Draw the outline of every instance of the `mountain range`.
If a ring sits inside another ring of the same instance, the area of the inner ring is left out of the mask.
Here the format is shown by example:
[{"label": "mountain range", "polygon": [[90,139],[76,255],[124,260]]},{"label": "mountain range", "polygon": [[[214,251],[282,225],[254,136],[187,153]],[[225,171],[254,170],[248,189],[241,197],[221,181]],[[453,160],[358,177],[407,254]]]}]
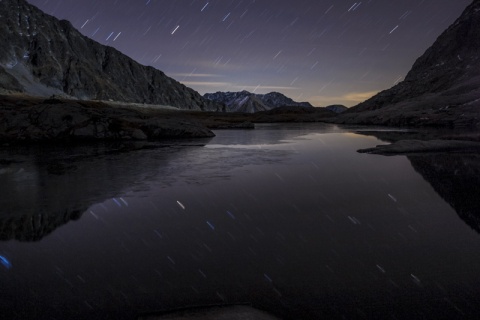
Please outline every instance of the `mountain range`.
[{"label": "mountain range", "polygon": [[[307,110],[313,107],[307,102],[296,102],[280,93],[256,94],[245,91],[208,93],[203,96],[152,67],[144,66],[111,47],[102,45],[84,36],[67,21],[58,19],[44,13],[24,0],[0,0],[0,39],[2,43],[0,50],[0,93],[20,92],[44,97],[55,95],[86,100],[110,100],[135,103],[173,106],[180,109],[252,113],[272,110],[281,107],[300,107]],[[474,0],[457,19],[414,64],[402,82],[347,110],[342,106],[330,106],[325,109],[341,114],[335,117],[329,117],[328,122],[360,124],[375,124],[401,126],[426,126],[471,127],[480,126],[480,30],[480,0]]]},{"label": "mountain range", "polygon": [[24,0],[1,0],[0,5],[0,38],[2,45],[0,49],[0,88],[7,92],[22,92],[27,94],[43,96],[58,95],[73,97],[86,100],[109,100],[173,106],[181,109],[222,111],[224,106],[213,101],[205,99],[197,92],[168,77],[162,72],[151,67],[141,65],[112,47],[102,45],[83,35],[66,20],[60,20],[43,12]]},{"label": "mountain range", "polygon": [[425,126],[473,127],[480,124],[480,48],[480,0],[474,0],[456,21],[440,35],[432,46],[417,60],[402,82],[351,108],[334,121],[346,123]]},{"label": "mountain range", "polygon": [[307,102],[296,102],[282,94],[277,92],[273,92],[266,94],[257,94],[246,91],[242,91],[240,92],[224,92],[208,93],[204,95],[205,98],[210,100],[225,104],[227,112],[234,112],[253,113],[263,111],[267,111],[275,108],[284,107],[291,107],[296,106],[300,107],[313,108],[311,104]]}]

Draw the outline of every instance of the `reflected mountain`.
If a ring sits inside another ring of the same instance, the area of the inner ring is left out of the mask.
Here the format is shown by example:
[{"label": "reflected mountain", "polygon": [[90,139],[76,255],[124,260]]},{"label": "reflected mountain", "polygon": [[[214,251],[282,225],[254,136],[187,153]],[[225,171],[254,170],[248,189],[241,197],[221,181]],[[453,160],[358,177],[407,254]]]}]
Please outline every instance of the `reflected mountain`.
[{"label": "reflected mountain", "polygon": [[[2,195],[0,199],[0,240],[38,241],[58,228],[72,220],[77,220],[92,205],[120,195],[127,188],[138,187],[159,174],[158,166],[186,156],[190,152],[204,145],[206,140],[191,142],[186,141],[161,144],[136,143],[115,145],[99,144],[87,146],[19,146],[0,149],[0,183],[2,187]],[[152,152],[156,153],[154,157],[148,157]]]},{"label": "reflected mountain", "polygon": [[266,123],[264,124],[256,124],[255,134],[238,134],[238,130],[228,130],[226,135],[225,132],[214,139],[213,143],[225,145],[248,145],[279,144],[289,140],[304,136],[312,133],[312,128],[315,132],[324,134],[327,133],[333,133],[344,132],[345,130],[336,125],[320,123]]},{"label": "reflected mountain", "polygon": [[468,224],[471,228],[480,233],[480,163],[480,155],[476,154],[435,154],[431,155],[416,155],[407,157],[410,161],[413,167],[425,180],[429,182],[437,193],[454,208],[461,219]]},{"label": "reflected mountain", "polygon": [[[411,163],[415,171],[419,173],[450,206],[457,212],[458,216],[474,230],[480,233],[480,188],[480,154],[472,152],[473,153],[460,152],[456,153],[450,152],[417,152],[410,154],[405,154]],[[393,143],[403,139],[412,140],[429,140],[438,139],[442,137],[471,136],[470,132],[454,132],[424,130],[420,131],[381,131],[377,132],[371,131],[366,132],[356,131],[360,134],[374,136],[384,141]]]},{"label": "reflected mountain", "polygon": [[[245,166],[286,161],[291,151],[275,150],[260,150],[254,147],[246,150],[225,145],[220,140],[213,149],[204,147],[211,140],[207,139],[183,140],[150,143],[134,142],[120,145],[102,144],[78,146],[20,146],[0,148],[0,184],[2,188],[2,194],[0,198],[0,241],[16,240],[21,241],[38,241],[69,221],[79,219],[88,208],[95,204],[130,193],[146,193],[153,189],[159,189],[177,185],[203,185],[221,180],[230,179],[230,171]],[[246,137],[238,143],[253,142]],[[278,135],[278,140],[285,139],[286,135]],[[267,130],[266,134],[272,134],[275,130]]]}]

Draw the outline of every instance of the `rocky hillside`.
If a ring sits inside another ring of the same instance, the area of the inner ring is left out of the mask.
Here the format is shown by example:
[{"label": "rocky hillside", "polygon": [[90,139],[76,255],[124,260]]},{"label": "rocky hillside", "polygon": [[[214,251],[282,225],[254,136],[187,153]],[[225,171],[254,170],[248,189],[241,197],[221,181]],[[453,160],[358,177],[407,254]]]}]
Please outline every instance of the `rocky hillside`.
[{"label": "rocky hillside", "polygon": [[27,98],[18,95],[0,96],[0,144],[33,143],[52,141],[66,143],[105,141],[155,141],[173,138],[193,138],[214,137],[213,133],[196,121],[190,120],[183,116],[183,112],[178,112],[157,108],[153,109],[128,107],[114,103],[108,104],[96,101],[90,101],[59,99]]},{"label": "rocky hillside", "polygon": [[310,108],[314,106],[307,102],[296,102],[282,94],[277,92],[273,92],[266,94],[256,94],[245,91],[239,92],[224,92],[208,93],[203,96],[210,100],[225,104],[227,112],[235,112],[252,113],[271,110],[275,108],[289,106],[289,107],[294,106],[305,107]]},{"label": "rocky hillside", "polygon": [[24,0],[1,0],[0,5],[0,37],[2,45],[0,49],[0,89],[9,92],[13,91],[43,96],[49,96],[53,94],[62,94],[82,99],[96,99],[168,105],[184,109],[201,110],[222,110],[223,106],[204,98],[193,90],[168,77],[161,71],[141,65],[112,47],[104,46],[84,36],[67,21],[58,19],[44,13]]},{"label": "rocky hillside", "polygon": [[370,99],[352,108],[339,117],[339,122],[352,123],[399,125],[433,125],[458,127],[479,125],[480,119],[479,113],[480,107],[480,0],[475,0],[463,13],[435,42],[415,63],[404,80],[392,88],[381,92]]}]

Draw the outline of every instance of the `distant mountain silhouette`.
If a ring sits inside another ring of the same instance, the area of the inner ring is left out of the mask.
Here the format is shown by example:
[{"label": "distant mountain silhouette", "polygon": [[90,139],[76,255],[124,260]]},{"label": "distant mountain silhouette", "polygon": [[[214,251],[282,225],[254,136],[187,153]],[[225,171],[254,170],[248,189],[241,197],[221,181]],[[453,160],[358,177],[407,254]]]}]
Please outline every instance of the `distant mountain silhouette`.
[{"label": "distant mountain silhouette", "polygon": [[240,92],[224,92],[208,93],[204,95],[205,98],[214,101],[225,104],[227,112],[237,112],[252,113],[271,110],[280,107],[291,107],[296,106],[301,107],[312,108],[313,106],[307,102],[296,102],[282,94],[277,92],[273,92],[266,94],[257,94],[246,91],[242,91]]},{"label": "distant mountain silhouette", "polygon": [[325,109],[326,109],[333,112],[338,113],[342,113],[348,110],[348,108],[346,106],[342,105],[330,105],[325,107]]},{"label": "distant mountain silhouette", "polygon": [[44,13],[24,0],[1,0],[0,5],[0,39],[2,44],[0,48],[0,91],[17,92],[43,96],[58,94],[84,99],[99,99],[175,106],[182,109],[222,111],[223,106],[204,98],[195,91],[168,77],[162,72],[153,68],[141,65],[112,47],[102,45],[84,36],[67,21],[58,19]]},{"label": "distant mountain silhouette", "polygon": [[435,42],[415,63],[404,80],[390,89],[381,92],[370,99],[351,108],[338,118],[337,122],[346,123],[427,126],[439,126],[466,127],[479,126],[480,120],[480,0],[474,0],[457,20],[445,31],[438,38]]}]

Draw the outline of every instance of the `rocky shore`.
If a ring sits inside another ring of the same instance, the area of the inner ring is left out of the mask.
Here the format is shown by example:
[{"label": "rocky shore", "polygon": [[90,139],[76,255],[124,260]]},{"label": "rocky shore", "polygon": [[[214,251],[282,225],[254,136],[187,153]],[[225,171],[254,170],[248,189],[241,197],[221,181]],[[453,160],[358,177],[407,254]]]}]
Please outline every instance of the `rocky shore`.
[{"label": "rocky shore", "polygon": [[356,133],[373,136],[390,144],[378,145],[373,148],[361,149],[357,152],[364,153],[386,155],[388,156],[395,155],[430,154],[432,153],[480,154],[480,133],[476,130],[453,130],[443,129],[439,130],[429,129],[403,130],[386,130],[360,130]]},{"label": "rocky shore", "polygon": [[372,148],[357,150],[361,153],[365,153],[387,155],[412,154],[415,153],[430,153],[435,152],[466,153],[480,153],[480,142],[456,140],[430,140],[426,141],[418,140],[401,140],[388,145],[379,145],[374,148]]},{"label": "rocky shore", "polygon": [[32,99],[2,99],[0,107],[0,117],[2,121],[0,125],[0,141],[4,143],[43,141],[62,141],[66,142],[96,140],[156,140],[166,138],[185,138],[208,137],[214,136],[213,132],[193,119],[183,118],[179,112],[175,113],[167,110],[163,112],[153,113],[127,107],[114,107],[100,102],[53,99],[36,100]]}]

